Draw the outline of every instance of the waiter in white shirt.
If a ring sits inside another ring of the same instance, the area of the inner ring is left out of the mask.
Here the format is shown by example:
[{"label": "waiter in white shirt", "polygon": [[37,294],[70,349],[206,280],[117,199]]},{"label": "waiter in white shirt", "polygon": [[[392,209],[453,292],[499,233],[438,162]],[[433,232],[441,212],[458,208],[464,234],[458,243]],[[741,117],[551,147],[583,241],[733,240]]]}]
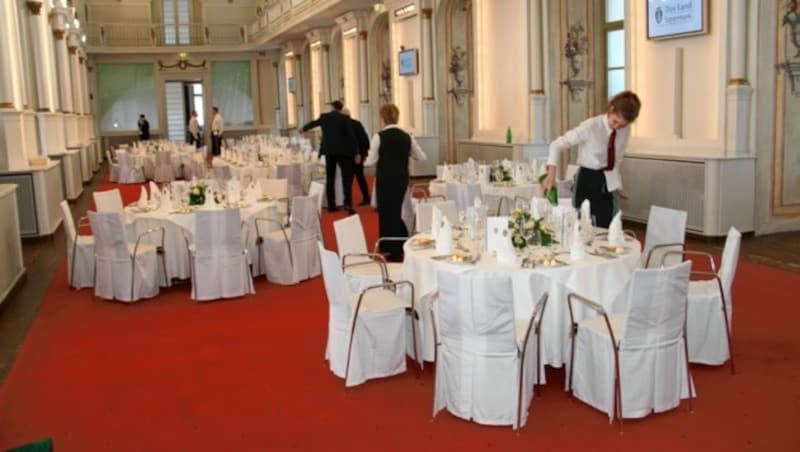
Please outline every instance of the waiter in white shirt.
[{"label": "waiter in white shirt", "polygon": [[547,167],[547,176],[543,184],[543,189],[548,190],[556,184],[555,175],[559,154],[575,146],[579,147],[577,161],[580,166],[574,192],[574,204],[577,209],[585,199],[589,200],[596,227],[608,228],[612,218],[614,201],[613,192],[617,190],[621,198],[628,199],[627,193],[623,190],[619,170],[630,135],[629,125],[637,119],[642,104],[637,95],[630,91],[623,91],[615,96],[609,101],[606,113],[588,119],[550,143]]},{"label": "waiter in white shirt", "polygon": [[194,144],[197,149],[200,145],[200,131],[197,112],[194,110],[191,111],[190,119],[188,125],[188,131],[190,139],[190,144]]},{"label": "waiter in white shirt", "polygon": [[212,108],[214,115],[211,126],[212,138],[212,155],[218,156],[221,152],[221,148],[222,138],[224,130],[224,124],[223,119],[217,107],[215,106]]}]

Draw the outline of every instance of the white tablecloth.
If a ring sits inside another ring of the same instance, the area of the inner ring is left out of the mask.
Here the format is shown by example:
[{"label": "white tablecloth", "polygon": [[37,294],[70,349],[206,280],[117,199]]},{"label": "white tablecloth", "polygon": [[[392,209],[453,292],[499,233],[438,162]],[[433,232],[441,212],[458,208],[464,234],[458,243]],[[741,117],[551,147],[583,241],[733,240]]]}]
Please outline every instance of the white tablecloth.
[{"label": "white tablecloth", "polygon": [[[167,274],[170,279],[174,278],[185,279],[190,278],[191,272],[183,230],[194,237],[194,213],[174,213],[155,211],[142,212],[137,207],[127,206],[125,210],[125,220],[129,227],[129,233],[135,234],[132,239],[150,228],[157,227],[165,227],[165,235],[164,244],[167,270]],[[257,257],[255,218],[259,217],[280,220],[280,214],[278,210],[278,203],[274,201],[267,201],[240,209],[241,219],[247,222],[248,228],[247,248],[253,263]],[[141,241],[143,243],[157,244],[156,233]],[[269,230],[277,229],[277,225],[272,225]]]},{"label": "white tablecloth", "polygon": [[[558,367],[569,360],[569,315],[566,296],[573,292],[597,301],[604,305],[610,313],[624,310],[624,306],[615,305],[615,299],[622,290],[639,262],[641,251],[639,242],[626,242],[629,252],[616,258],[610,259],[587,254],[584,260],[571,262],[568,254],[559,254],[556,258],[570,265],[560,267],[525,269],[521,268],[521,257],[513,264],[500,264],[495,257],[485,253],[475,265],[458,265],[465,270],[472,270],[498,272],[512,276],[515,312],[518,319],[528,319],[536,302],[544,291],[548,291],[549,297],[542,324],[542,365],[546,364]],[[405,259],[403,265],[404,278],[410,280],[415,286],[415,294],[418,298],[437,289],[437,270],[443,265],[454,265],[431,258],[436,254],[434,248],[415,250],[407,242],[405,246]],[[538,287],[532,275],[536,273],[545,275],[549,283],[546,287]],[[577,306],[576,315],[579,319],[592,314],[584,308]]]},{"label": "white tablecloth", "polygon": [[[522,197],[529,200],[534,196],[542,196],[541,184],[526,183],[522,184],[507,185],[503,184],[488,184],[480,186],[483,194],[502,196],[506,197],[512,201],[518,196]],[[441,196],[446,197],[447,182],[439,181],[432,181],[429,185],[429,194],[432,196]],[[458,184],[458,182],[449,182]]]}]

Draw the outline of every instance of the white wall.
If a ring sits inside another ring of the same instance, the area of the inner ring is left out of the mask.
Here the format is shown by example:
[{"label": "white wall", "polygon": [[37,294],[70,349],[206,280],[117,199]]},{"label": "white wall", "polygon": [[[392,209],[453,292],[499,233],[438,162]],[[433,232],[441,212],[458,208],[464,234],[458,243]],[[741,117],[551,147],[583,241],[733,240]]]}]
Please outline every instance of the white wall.
[{"label": "white wall", "polygon": [[421,137],[423,131],[422,116],[422,84],[421,75],[398,76],[398,55],[402,46],[408,49],[420,49],[420,21],[418,13],[392,21],[391,27],[392,41],[390,56],[392,63],[394,100],[400,111],[399,125],[408,131]]},{"label": "white wall", "polygon": [[475,60],[476,66],[477,126],[474,139],[492,141],[504,141],[507,127],[511,127],[515,142],[527,142],[528,106],[528,80],[527,21],[527,6],[525,0],[475,0]]},{"label": "white wall", "polygon": [[345,106],[350,110],[351,116],[355,119],[359,119],[358,85],[359,81],[358,46],[358,37],[357,32],[347,36],[343,36],[343,47],[344,89],[343,97]]}]

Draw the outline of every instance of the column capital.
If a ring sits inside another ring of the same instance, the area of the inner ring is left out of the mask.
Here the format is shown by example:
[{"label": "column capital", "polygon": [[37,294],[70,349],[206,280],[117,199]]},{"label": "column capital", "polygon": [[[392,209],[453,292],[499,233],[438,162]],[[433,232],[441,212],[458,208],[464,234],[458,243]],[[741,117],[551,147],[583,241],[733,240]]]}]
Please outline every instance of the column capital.
[{"label": "column capital", "polygon": [[76,46],[68,46],[68,50],[70,55],[76,55],[77,53],[78,47]]},{"label": "column capital", "polygon": [[358,34],[359,39],[365,41],[367,40],[367,32],[365,31],[360,31]]},{"label": "column capital", "polygon": [[423,19],[430,20],[432,17],[432,8],[423,8],[419,11],[421,11],[421,15]]},{"label": "column capital", "polygon": [[328,52],[330,48],[330,45],[328,44],[322,44],[321,46],[321,50],[325,52]]},{"label": "column capital", "polygon": [[78,58],[79,65],[80,64],[82,65],[84,62],[84,57],[80,56]]},{"label": "column capital", "polygon": [[28,0],[30,1],[26,1],[26,5],[32,15],[40,15],[42,6],[42,2]]},{"label": "column capital", "polygon": [[53,31],[53,35],[56,40],[64,40],[66,35],[65,30],[55,29]]},{"label": "column capital", "polygon": [[728,85],[731,86],[738,86],[749,85],[748,79],[744,78],[732,78],[728,80]]}]

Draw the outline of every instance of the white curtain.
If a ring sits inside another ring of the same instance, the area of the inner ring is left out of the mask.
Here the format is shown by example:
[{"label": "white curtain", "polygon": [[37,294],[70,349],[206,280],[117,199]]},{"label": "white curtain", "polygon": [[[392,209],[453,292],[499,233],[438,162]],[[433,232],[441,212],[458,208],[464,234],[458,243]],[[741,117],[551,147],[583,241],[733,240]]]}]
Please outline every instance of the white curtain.
[{"label": "white curtain", "polygon": [[154,68],[153,63],[102,63],[97,65],[97,84],[100,125],[101,132],[138,131],[137,122],[140,114],[144,114],[149,121],[151,133],[159,127],[155,89]]},{"label": "white curtain", "polygon": [[240,126],[252,126],[254,122],[253,115],[253,105],[251,92],[250,61],[217,61],[211,63],[212,89],[212,99],[213,105],[218,107],[223,118],[226,128]]}]

